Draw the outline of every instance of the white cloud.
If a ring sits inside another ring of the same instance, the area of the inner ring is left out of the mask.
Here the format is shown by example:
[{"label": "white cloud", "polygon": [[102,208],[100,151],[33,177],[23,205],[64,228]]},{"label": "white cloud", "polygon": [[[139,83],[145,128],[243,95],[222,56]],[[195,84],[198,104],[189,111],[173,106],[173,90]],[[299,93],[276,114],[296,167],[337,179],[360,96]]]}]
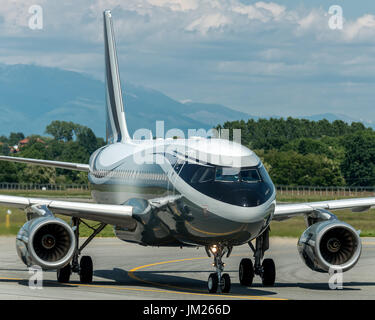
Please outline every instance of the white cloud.
[{"label": "white cloud", "polygon": [[316,10],[312,10],[312,11],[308,13],[308,15],[301,18],[297,21],[298,24],[300,28],[304,29],[308,29],[317,27],[320,23],[322,20],[323,13],[320,11]]},{"label": "white cloud", "polygon": [[351,40],[355,38],[360,36],[364,36],[369,38],[371,37],[373,38],[375,34],[375,16],[370,14],[365,14],[354,21],[345,23],[344,30],[345,35],[347,39]]},{"label": "white cloud", "polygon": [[216,14],[211,14],[203,16],[195,20],[191,23],[185,28],[188,31],[198,31],[202,33],[202,34],[206,34],[210,29],[218,29],[226,25],[231,24],[231,20],[227,17],[219,13],[214,13]]},{"label": "white cloud", "polygon": [[149,3],[154,6],[165,7],[169,8],[173,11],[183,11],[194,10],[198,9],[199,5],[199,4],[198,0],[148,0]]},{"label": "white cloud", "polygon": [[277,4],[273,3],[258,2],[253,5],[244,5],[236,1],[236,4],[232,7],[232,11],[243,15],[247,15],[250,20],[254,19],[259,20],[263,22],[267,22],[273,19],[279,18],[285,11],[285,7]]},{"label": "white cloud", "polygon": [[286,8],[285,7],[275,3],[269,2],[271,3],[260,2],[255,3],[255,5],[256,8],[262,8],[272,13],[274,17],[277,17],[283,14],[284,13]]}]

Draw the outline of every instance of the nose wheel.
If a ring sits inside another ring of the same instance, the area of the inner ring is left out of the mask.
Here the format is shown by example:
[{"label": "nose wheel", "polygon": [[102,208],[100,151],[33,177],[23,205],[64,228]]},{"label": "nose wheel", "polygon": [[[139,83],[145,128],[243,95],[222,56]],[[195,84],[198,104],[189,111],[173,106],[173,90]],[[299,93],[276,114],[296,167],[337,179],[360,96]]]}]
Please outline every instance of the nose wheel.
[{"label": "nose wheel", "polygon": [[207,286],[208,284],[208,289],[209,293],[216,293],[218,288],[218,284],[219,280],[218,279],[218,275],[215,273],[211,273],[209,276]]},{"label": "nose wheel", "polygon": [[229,293],[231,286],[231,280],[229,274],[225,273],[226,274],[223,274],[221,279],[220,288],[222,293]]},{"label": "nose wheel", "polygon": [[220,245],[214,245],[210,247],[206,247],[206,251],[209,257],[211,257],[211,253],[214,257],[214,261],[213,265],[216,269],[216,272],[210,274],[208,280],[207,284],[209,293],[216,293],[219,288],[221,293],[229,293],[231,286],[231,280],[229,274],[223,273],[225,265],[222,261],[222,257],[226,254],[228,258],[232,250],[232,247],[228,247]]}]

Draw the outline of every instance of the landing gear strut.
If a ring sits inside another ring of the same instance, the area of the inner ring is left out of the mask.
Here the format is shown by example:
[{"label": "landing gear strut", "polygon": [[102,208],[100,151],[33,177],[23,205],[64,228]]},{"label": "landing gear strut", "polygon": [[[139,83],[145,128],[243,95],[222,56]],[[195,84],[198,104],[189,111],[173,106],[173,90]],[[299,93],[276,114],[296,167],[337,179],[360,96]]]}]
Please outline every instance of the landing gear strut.
[{"label": "landing gear strut", "polygon": [[274,286],[276,273],[274,261],[271,259],[265,259],[262,261],[265,251],[269,249],[269,228],[266,229],[256,240],[255,248],[250,241],[248,243],[254,254],[254,258],[255,262],[254,267],[251,259],[246,258],[241,261],[239,268],[239,278],[241,284],[247,286],[251,286],[253,281],[254,275],[258,275],[262,278],[262,282],[264,286]]},{"label": "landing gear strut", "polygon": [[221,245],[214,245],[210,247],[206,247],[207,256],[211,257],[211,253],[214,257],[214,261],[213,265],[216,269],[216,273],[211,273],[208,279],[208,291],[211,293],[216,293],[219,287],[222,293],[227,293],[230,291],[231,283],[230,277],[227,273],[223,273],[225,265],[222,261],[222,257],[226,254],[226,258],[230,256],[233,247],[229,247]]},{"label": "landing gear strut", "polygon": [[[79,263],[79,257],[82,251],[91,241],[95,236],[103,230],[106,224],[100,223],[96,228],[89,225],[80,219],[73,216],[72,221],[72,226],[76,239],[76,249],[72,259],[71,263],[62,268],[57,270],[57,278],[58,282],[65,283],[69,282],[71,273],[73,272],[79,274],[81,283],[91,283],[93,275],[93,265],[92,260],[90,256],[82,256]],[[79,226],[81,222],[89,228],[93,230],[93,232],[79,248]]]}]

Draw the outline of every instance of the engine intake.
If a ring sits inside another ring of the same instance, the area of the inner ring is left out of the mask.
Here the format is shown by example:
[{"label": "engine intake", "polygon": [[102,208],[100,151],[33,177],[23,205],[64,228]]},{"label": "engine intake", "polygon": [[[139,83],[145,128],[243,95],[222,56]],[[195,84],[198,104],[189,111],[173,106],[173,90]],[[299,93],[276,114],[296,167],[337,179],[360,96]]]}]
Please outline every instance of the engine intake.
[{"label": "engine intake", "polygon": [[58,269],[63,267],[71,261],[76,247],[76,242],[74,233],[71,227],[64,221],[53,216],[43,217],[35,218],[25,223],[18,233],[16,241],[17,252],[22,261],[28,266],[34,265],[38,265],[45,269]]},{"label": "engine intake", "polygon": [[329,272],[329,268],[339,268],[344,272],[352,268],[359,260],[361,253],[361,240],[356,230],[348,224],[335,219],[325,221],[317,222],[305,230],[298,242],[298,250],[303,260],[310,269],[321,272]]}]

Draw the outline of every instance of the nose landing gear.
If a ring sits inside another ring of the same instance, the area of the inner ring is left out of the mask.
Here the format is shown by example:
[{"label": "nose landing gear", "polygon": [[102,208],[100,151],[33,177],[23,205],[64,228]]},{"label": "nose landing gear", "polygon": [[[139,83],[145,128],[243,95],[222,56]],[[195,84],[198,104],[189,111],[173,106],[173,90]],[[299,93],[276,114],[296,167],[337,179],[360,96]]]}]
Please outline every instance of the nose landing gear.
[{"label": "nose landing gear", "polygon": [[216,269],[216,273],[211,273],[208,279],[208,291],[211,293],[216,293],[219,287],[222,293],[229,293],[231,286],[231,282],[230,277],[227,273],[223,273],[225,265],[222,261],[222,257],[226,254],[226,258],[230,256],[233,247],[229,247],[221,245],[214,245],[210,247],[206,247],[207,256],[211,257],[211,253],[214,257],[214,261],[213,265]]}]

